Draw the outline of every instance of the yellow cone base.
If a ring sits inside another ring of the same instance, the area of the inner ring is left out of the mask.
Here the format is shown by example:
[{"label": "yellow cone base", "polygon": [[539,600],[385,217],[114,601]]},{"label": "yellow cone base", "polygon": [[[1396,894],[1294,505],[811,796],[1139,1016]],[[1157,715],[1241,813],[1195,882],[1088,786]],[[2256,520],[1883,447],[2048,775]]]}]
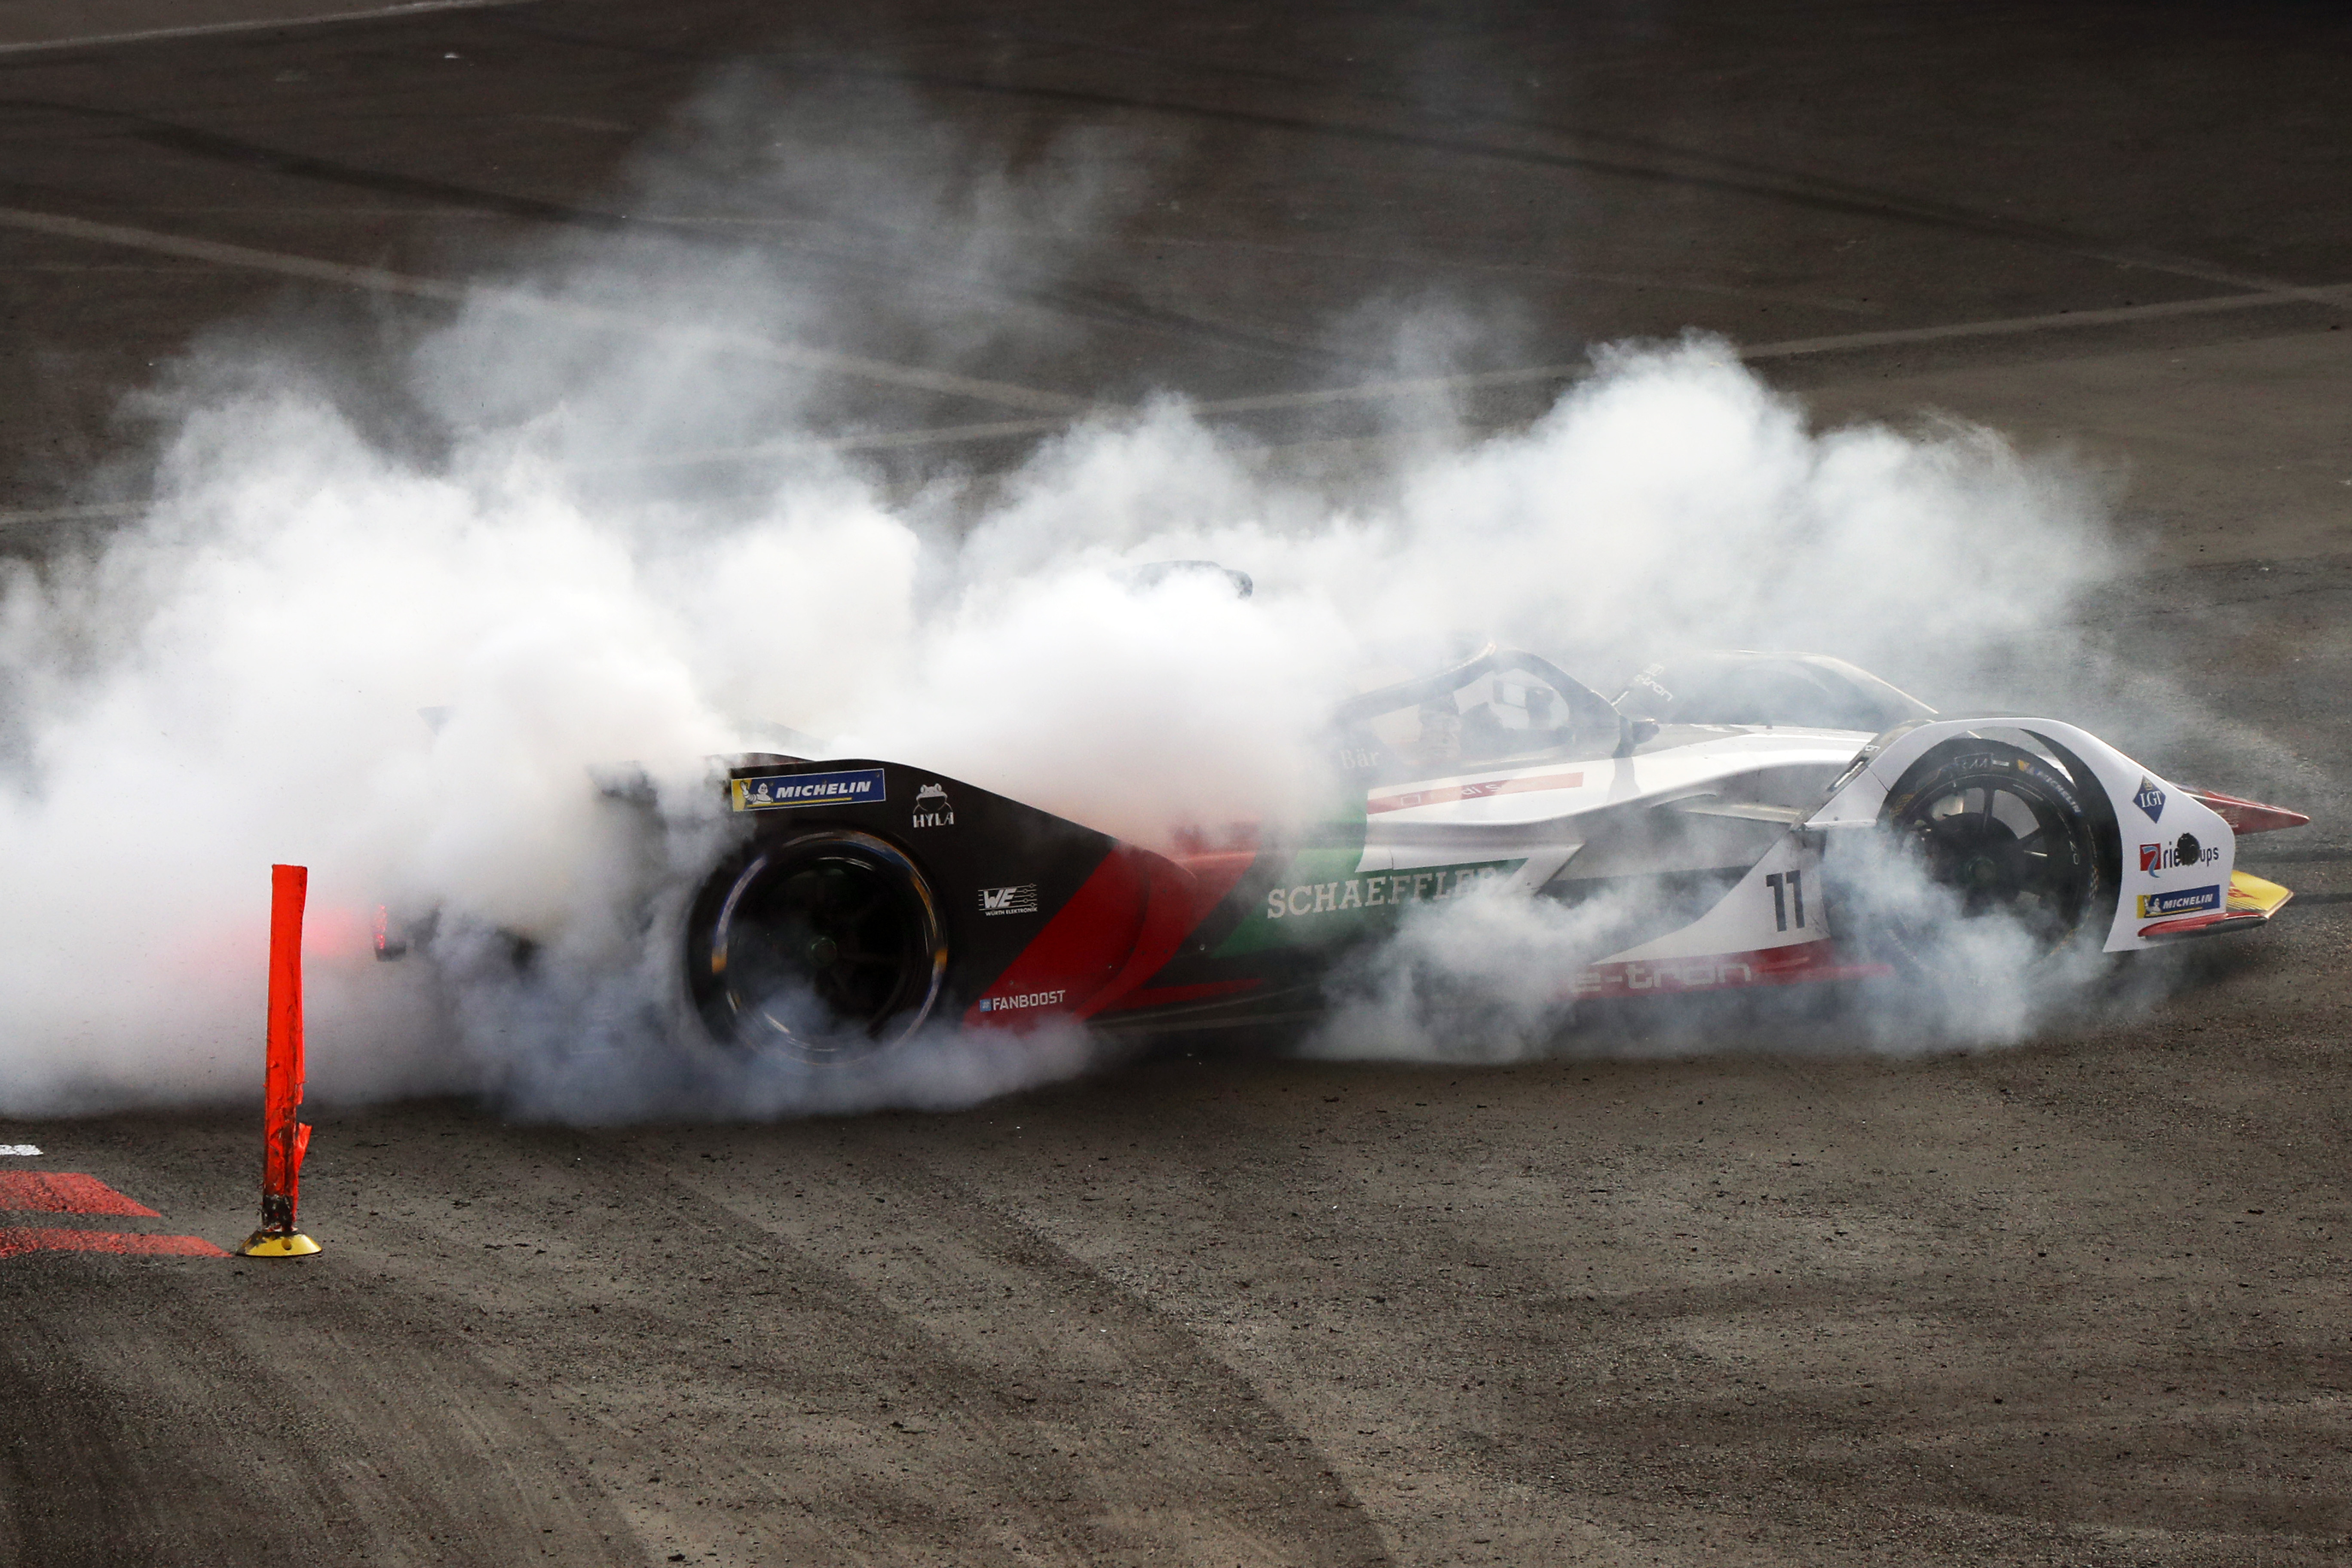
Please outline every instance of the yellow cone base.
[{"label": "yellow cone base", "polygon": [[257,1231],[236,1250],[238,1256],[263,1258],[281,1258],[314,1255],[321,1251],[318,1244],[307,1236],[297,1233],[288,1234]]}]

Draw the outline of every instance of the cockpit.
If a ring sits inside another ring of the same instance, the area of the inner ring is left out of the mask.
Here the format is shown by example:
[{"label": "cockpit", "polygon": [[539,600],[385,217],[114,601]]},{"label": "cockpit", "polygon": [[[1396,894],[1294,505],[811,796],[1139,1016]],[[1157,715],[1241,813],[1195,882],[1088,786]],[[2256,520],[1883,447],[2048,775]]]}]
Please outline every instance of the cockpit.
[{"label": "cockpit", "polygon": [[1343,768],[1367,784],[1395,783],[1524,763],[1627,756],[1665,725],[1784,726],[1874,734],[1906,722],[1935,716],[1932,707],[1840,658],[1821,655],[1721,651],[1689,654],[1646,668],[1613,703],[1537,654],[1489,645],[1469,659],[1439,673],[1369,691],[1342,704],[1337,713]]},{"label": "cockpit", "polygon": [[1337,715],[1343,766],[1368,783],[1398,782],[1477,769],[1573,757],[1587,758],[1620,754],[1655,727],[1626,719],[1606,700],[1536,654],[1491,647],[1450,669],[1363,694],[1341,705]]}]

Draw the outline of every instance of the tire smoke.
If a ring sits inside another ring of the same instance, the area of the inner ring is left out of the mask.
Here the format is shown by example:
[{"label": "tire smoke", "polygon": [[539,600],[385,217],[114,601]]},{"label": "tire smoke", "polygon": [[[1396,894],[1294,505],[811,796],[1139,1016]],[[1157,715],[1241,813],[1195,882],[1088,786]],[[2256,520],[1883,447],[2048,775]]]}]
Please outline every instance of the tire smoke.
[{"label": "tire smoke", "polygon": [[[1431,668],[1486,636],[1539,649],[1606,692],[1660,654],[1697,646],[1834,652],[1930,697],[1967,692],[1971,670],[2111,566],[2095,488],[2058,460],[2026,458],[1979,428],[1818,430],[1713,338],[1613,349],[1528,428],[1412,442],[1334,468],[1213,427],[1175,395],[1079,417],[1004,475],[882,473],[825,446],[828,371],[741,350],[811,318],[786,260],[621,240],[536,267],[520,288],[629,312],[642,331],[558,313],[522,320],[493,298],[355,374],[254,333],[197,350],[142,405],[164,425],[146,515],[85,549],[7,567],[0,593],[0,848],[12,891],[0,914],[0,1113],[34,1114],[243,1097],[256,1072],[268,865],[311,867],[311,1082],[324,1100],[441,1091],[489,1094],[519,1113],[578,1119],[952,1106],[1084,1068],[1094,1049],[1075,1032],[983,1043],[934,1037],[845,1078],[729,1065],[678,1047],[677,911],[725,834],[709,759],[757,749],[902,758],[1149,845],[1191,826],[1312,816],[1330,787],[1317,741],[1332,705],[1363,687]],[[1531,1047],[1551,1019],[1525,978],[1579,940],[1572,913],[1480,897],[1406,922],[1387,966],[1403,981],[1347,989],[1318,1048],[1443,1055],[1425,1000],[1443,993],[1505,1054]],[[751,493],[661,461],[662,443],[709,446],[712,429],[770,452]],[[366,916],[376,903],[437,913],[425,963],[374,963]],[[1253,599],[1183,574],[1138,587],[1131,567],[1164,558],[1216,559],[1254,575]],[[1061,199],[1104,199],[1075,153],[1055,163]]]},{"label": "tire smoke", "polygon": [[[1500,883],[1482,885],[1456,899],[1412,906],[1391,940],[1348,956],[1328,981],[1330,1012],[1304,1039],[1302,1049],[1316,1058],[1490,1065],[1549,1057],[1677,1056],[1725,1051],[1906,1056],[2014,1045],[2071,1012],[2099,1006],[2112,1022],[2157,1000],[2164,983],[2152,973],[2118,975],[2091,942],[2048,952],[2018,919],[1966,910],[1961,896],[1874,832],[1833,847],[1839,900],[1815,914],[1823,933],[1885,972],[1859,984],[1705,992],[1618,1002],[1580,998],[1571,984],[1580,970],[1622,946],[1622,931],[1643,908],[1636,895],[1610,893],[1576,905],[1525,896]],[[1902,950],[1871,939],[1890,925],[1906,932]]]}]

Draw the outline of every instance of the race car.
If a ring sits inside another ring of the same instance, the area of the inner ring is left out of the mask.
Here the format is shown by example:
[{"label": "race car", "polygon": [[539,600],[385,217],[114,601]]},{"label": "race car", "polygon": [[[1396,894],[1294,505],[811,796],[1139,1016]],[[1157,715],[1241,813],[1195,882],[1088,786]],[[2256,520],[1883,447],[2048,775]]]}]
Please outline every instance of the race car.
[{"label": "race car", "polygon": [[[1151,850],[921,767],[884,760],[747,755],[726,771],[724,801],[740,837],[692,899],[682,935],[689,1009],[714,1042],[820,1064],[863,1058],[941,1022],[988,1032],[1073,1019],[1097,1030],[1189,1031],[1311,1017],[1334,965],[1430,906],[1465,897],[1540,898],[1580,912],[1581,954],[1551,979],[1562,1002],[1870,979],[1932,960],[1935,938],[1955,923],[1996,919],[2016,934],[2027,963],[2075,947],[2119,952],[2259,927],[2292,895],[2234,867],[2238,835],[2304,825],[2302,814],[2174,784],[2071,724],[2021,715],[1948,719],[1851,664],[1826,656],[1722,652],[1651,668],[1613,702],[1534,652],[1489,646],[1451,668],[1360,695],[1339,709],[1332,734],[1344,794],[1328,818],[1307,827],[1218,829]],[[1885,892],[1906,878],[1926,898]]]}]

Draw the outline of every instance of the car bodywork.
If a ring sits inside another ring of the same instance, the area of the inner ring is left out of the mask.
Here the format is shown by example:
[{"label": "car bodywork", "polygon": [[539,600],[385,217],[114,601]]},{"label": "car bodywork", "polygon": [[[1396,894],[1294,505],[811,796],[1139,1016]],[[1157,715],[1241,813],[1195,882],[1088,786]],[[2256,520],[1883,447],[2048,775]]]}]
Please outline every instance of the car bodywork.
[{"label": "car bodywork", "polygon": [[[743,847],[712,876],[690,913],[686,974],[706,1026],[716,1036],[811,1037],[809,1025],[772,1016],[760,990],[809,962],[849,963],[865,946],[898,977],[841,1004],[867,1040],[886,1043],[932,1019],[978,1030],[1024,1029],[1055,1017],[1108,1029],[1196,1029],[1294,1018],[1315,1012],[1332,963],[1393,930],[1407,912],[1497,885],[1587,911],[1584,956],[1552,979],[1560,999],[1662,994],[1870,977],[1890,965],[1858,930],[1836,847],[1910,820],[1927,837],[1959,823],[2032,878],[2061,837],[2082,846],[2059,935],[2114,953],[2260,925],[2286,902],[2286,890],[2236,870],[2237,834],[2302,823],[2300,815],[2179,785],[2073,725],[2022,714],[1947,719],[1854,668],[1818,656],[1720,654],[1650,670],[1612,704],[1534,654],[1489,647],[1451,670],[1370,694],[1342,708],[1333,739],[1348,784],[1328,819],[1293,830],[1219,829],[1150,850],[934,772],[883,759],[746,758],[729,770],[725,789]],[[739,918],[785,869],[829,854],[919,896],[908,937],[818,933],[801,914]],[[787,952],[764,982],[742,978],[755,943]],[[1926,804],[1921,780],[1944,780],[1948,797]],[[2026,806],[1996,796],[2014,774]]]}]

